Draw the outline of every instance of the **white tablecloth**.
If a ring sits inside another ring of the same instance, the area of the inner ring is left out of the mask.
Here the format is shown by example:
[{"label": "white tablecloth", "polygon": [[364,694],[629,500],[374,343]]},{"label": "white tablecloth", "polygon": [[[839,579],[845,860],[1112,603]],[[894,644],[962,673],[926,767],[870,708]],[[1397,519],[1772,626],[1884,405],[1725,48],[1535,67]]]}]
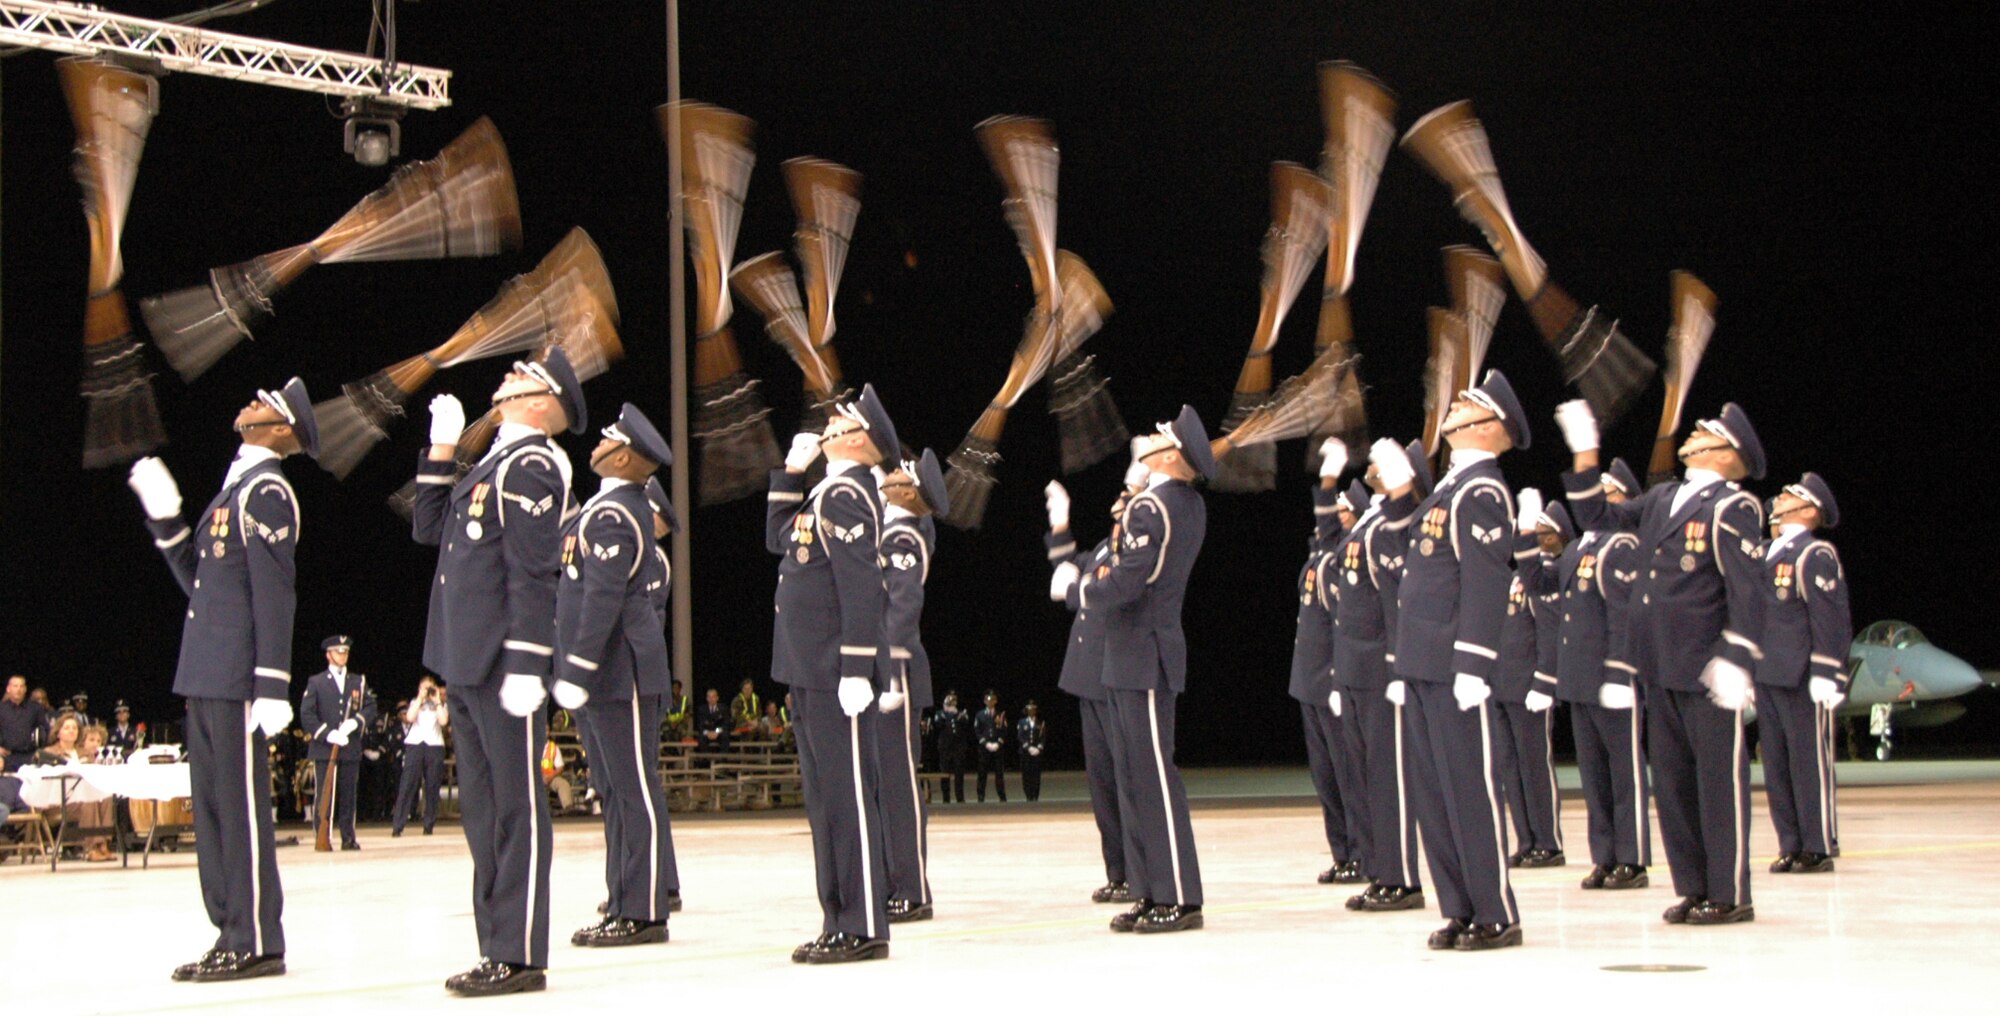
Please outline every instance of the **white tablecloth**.
[{"label": "white tablecloth", "polygon": [[24,766],[14,774],[22,780],[21,796],[24,803],[36,808],[58,807],[64,802],[63,775],[81,778],[69,781],[68,800],[72,803],[88,803],[116,795],[133,799],[166,800],[188,797],[190,793],[190,766],[186,763],[160,764],[141,763],[112,765],[78,764],[62,766]]}]

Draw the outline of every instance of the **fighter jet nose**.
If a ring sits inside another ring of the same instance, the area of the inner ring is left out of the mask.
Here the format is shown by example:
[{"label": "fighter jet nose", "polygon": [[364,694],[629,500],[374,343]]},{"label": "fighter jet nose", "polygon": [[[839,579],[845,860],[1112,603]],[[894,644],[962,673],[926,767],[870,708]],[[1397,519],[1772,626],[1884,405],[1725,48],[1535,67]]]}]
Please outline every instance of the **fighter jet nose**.
[{"label": "fighter jet nose", "polygon": [[1922,665],[1915,670],[1919,675],[1918,682],[1927,698],[1949,698],[1966,694],[1981,687],[1983,683],[1977,671],[1963,660],[1934,646],[1916,647],[1925,650]]}]

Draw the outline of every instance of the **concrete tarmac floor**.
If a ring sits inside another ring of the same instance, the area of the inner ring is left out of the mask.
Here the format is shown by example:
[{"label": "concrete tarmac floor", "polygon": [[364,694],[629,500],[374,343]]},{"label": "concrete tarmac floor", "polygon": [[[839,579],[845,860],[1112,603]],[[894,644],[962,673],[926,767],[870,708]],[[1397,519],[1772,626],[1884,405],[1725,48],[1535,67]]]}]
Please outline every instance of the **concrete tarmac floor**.
[{"label": "concrete tarmac floor", "polygon": [[855,1012],[887,1006],[962,1012],[1184,1011],[1211,1003],[1437,1011],[1465,1006],[1483,1012],[1719,1012],[1747,1005],[1907,1007],[1909,1013],[1997,1011],[2000,979],[1985,936],[2000,914],[2000,766],[1893,762],[1855,767],[1840,802],[1844,853],[1834,875],[1770,876],[1763,867],[1776,848],[1761,793],[1752,812],[1756,923],[1719,928],[1667,927],[1658,915],[1675,898],[1658,846],[1651,889],[1611,893],[1576,888],[1587,867],[1582,804],[1570,799],[1563,810],[1570,866],[1515,873],[1526,946],[1489,954],[1428,953],[1423,939],[1440,921],[1434,906],[1420,913],[1352,914],[1341,907],[1352,888],[1312,882],[1328,861],[1317,808],[1284,792],[1304,779],[1294,770],[1190,771],[1209,925],[1199,932],[1143,937],[1107,931],[1115,907],[1090,905],[1086,893],[1102,881],[1094,828],[1073,776],[1052,773],[1042,804],[966,804],[933,809],[931,867],[938,919],[895,927],[890,961],[815,969],[789,963],[790,948],[819,931],[809,843],[802,811],[677,817],[675,832],[688,909],[673,919],[669,945],[586,951],[566,944],[602,896],[601,826],[581,819],[558,823],[553,878],[553,945],[549,992],[491,1000],[451,1000],[440,983],[477,960],[470,920],[470,864],[457,826],[441,823],[434,837],[364,827],[361,853],[313,854],[309,845],[281,850],[289,975],[235,984],[174,985],[166,974],[210,945],[191,853],[156,855],[150,870],[86,864],[0,866],[8,1011],[41,1012],[403,1012],[462,1006],[497,1012],[660,1011],[686,1004],[753,1011]]}]

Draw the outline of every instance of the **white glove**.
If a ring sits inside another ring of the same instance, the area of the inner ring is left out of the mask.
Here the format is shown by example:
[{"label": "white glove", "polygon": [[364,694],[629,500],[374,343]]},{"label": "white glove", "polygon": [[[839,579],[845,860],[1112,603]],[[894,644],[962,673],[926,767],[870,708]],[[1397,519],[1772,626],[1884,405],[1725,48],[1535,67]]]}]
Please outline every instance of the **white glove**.
[{"label": "white glove", "polygon": [[1628,710],[1634,708],[1636,700],[1632,687],[1628,685],[1608,682],[1600,686],[1599,703],[1603,708],[1614,710]]},{"label": "white glove", "polygon": [[1385,692],[1386,700],[1399,707],[1406,704],[1407,686],[1405,681],[1399,679],[1391,681],[1386,687]]},{"label": "white glove", "polygon": [[1554,703],[1554,698],[1538,690],[1532,690],[1527,693],[1525,701],[1525,708],[1532,713],[1538,713],[1549,709]]},{"label": "white glove", "polygon": [[1573,453],[1593,451],[1599,447],[1599,435],[1597,423],[1587,402],[1579,399],[1563,402],[1556,407],[1555,417],[1567,445]]},{"label": "white glove", "polygon": [[1045,501],[1051,530],[1065,530],[1069,527],[1071,499],[1065,487],[1058,481],[1051,481],[1045,488]]},{"label": "white glove", "polygon": [[585,688],[565,680],[557,680],[552,687],[552,696],[561,708],[573,710],[583,707],[589,700],[589,693]]},{"label": "white glove", "polygon": [[1706,664],[1699,677],[1700,681],[1709,691],[1709,697],[1716,705],[1733,712],[1739,712],[1749,703],[1751,695],[1751,675],[1746,669],[1721,657],[1715,657]]},{"label": "white glove", "polygon": [[875,696],[872,686],[867,679],[859,677],[842,677],[839,682],[837,694],[840,705],[845,715],[852,717],[864,712],[874,700]]},{"label": "white glove", "polygon": [[256,698],[251,704],[246,731],[261,728],[267,737],[276,736],[292,723],[294,715],[293,708],[288,700],[283,698]]},{"label": "white glove", "polygon": [[507,674],[504,679],[499,694],[500,703],[506,712],[517,717],[527,717],[542,707],[546,699],[546,693],[541,679],[532,675],[518,674]]},{"label": "white glove", "polygon": [[1345,442],[1337,437],[1329,437],[1321,445],[1319,451],[1321,459],[1318,475],[1323,478],[1338,477],[1346,468],[1349,458],[1349,452]]},{"label": "white glove", "polygon": [[1061,602],[1067,600],[1068,590],[1080,580],[1080,569],[1072,562],[1063,562],[1054,571],[1049,592],[1051,601]]},{"label": "white glove", "polygon": [[431,444],[453,446],[458,443],[466,425],[465,412],[461,403],[454,395],[440,394],[432,400],[429,407],[430,417],[429,437]]},{"label": "white glove", "polygon": [[789,472],[804,472],[821,453],[821,441],[819,436],[811,433],[798,433],[792,438],[790,447],[784,459],[784,466]]},{"label": "white glove", "polygon": [[1332,713],[1337,717],[1343,715],[1343,706],[1342,697],[1340,691],[1336,689],[1331,691],[1328,698],[1328,704]]},{"label": "white glove", "polygon": [[344,747],[349,743],[350,739],[348,732],[341,728],[336,728],[326,734],[326,739],[329,744],[336,746]]},{"label": "white glove", "polygon": [[1379,478],[1384,488],[1392,491],[1408,485],[1414,480],[1415,472],[1404,448],[1390,438],[1381,438],[1372,444],[1369,459],[1377,468]]},{"label": "white glove", "polygon": [[1461,711],[1469,710],[1480,705],[1490,697],[1492,689],[1486,681],[1475,676],[1461,673],[1455,676],[1453,687],[1453,694]]},{"label": "white glove", "polygon": [[906,697],[900,684],[892,684],[890,690],[880,695],[877,704],[880,711],[884,713],[893,713],[898,711],[905,705]]},{"label": "white glove", "polygon": [[1845,698],[1841,694],[1837,683],[1831,679],[1819,677],[1812,677],[1808,683],[1808,689],[1811,700],[1817,704],[1831,707],[1837,705],[1840,699]]},{"label": "white glove", "polygon": [[1520,491],[1516,496],[1517,525],[1518,531],[1525,534],[1530,534],[1535,532],[1544,508],[1544,499],[1538,489],[1528,488]]},{"label": "white glove", "polygon": [[133,462],[128,478],[128,484],[138,496],[148,517],[156,521],[179,517],[182,506],[182,499],[175,480],[163,461],[156,457],[148,456]]},{"label": "white glove", "polygon": [[1152,470],[1144,463],[1136,459],[1128,466],[1123,478],[1124,486],[1128,488],[1143,486],[1149,480]]}]

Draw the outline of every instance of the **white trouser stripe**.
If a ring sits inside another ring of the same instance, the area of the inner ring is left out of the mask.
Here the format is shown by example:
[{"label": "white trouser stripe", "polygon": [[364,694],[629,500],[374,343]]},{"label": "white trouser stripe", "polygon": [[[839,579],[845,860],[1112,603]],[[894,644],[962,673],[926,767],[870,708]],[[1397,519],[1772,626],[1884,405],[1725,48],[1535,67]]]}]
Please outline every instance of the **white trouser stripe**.
[{"label": "white trouser stripe", "polygon": [[636,689],[632,699],[632,740],[633,754],[648,823],[649,841],[648,865],[649,879],[646,899],[647,919],[654,922],[661,919],[657,909],[659,870],[659,821],[653,795],[653,789],[643,746],[639,705],[639,696]]},{"label": "white trouser stripe", "polygon": [[860,838],[861,873],[863,882],[863,905],[865,909],[865,925],[868,939],[878,938],[874,915],[875,895],[872,882],[871,857],[869,849],[869,830],[866,816],[860,746],[859,715],[850,716],[850,741],[856,813]]},{"label": "white trouser stripe", "polygon": [[528,883],[524,894],[525,906],[522,951],[523,963],[532,965],[536,959],[533,949],[535,915],[538,889],[539,843],[538,802],[535,795],[539,794],[546,798],[547,790],[541,785],[538,774],[540,755],[534,748],[533,719],[532,715],[521,718],[524,731],[524,757],[526,761],[527,797],[529,864],[525,877]]},{"label": "white trouser stripe", "polygon": [[1744,799],[1747,789],[1747,760],[1744,754],[1744,726],[1743,715],[1740,710],[1733,713],[1734,741],[1731,762],[1732,801],[1733,805],[1732,819],[1736,831],[1731,845],[1735,852],[1735,903],[1740,906],[1744,903],[1748,885],[1747,832],[1743,818],[1746,810]]},{"label": "white trouser stripe", "polygon": [[1634,864],[1643,864],[1647,857],[1648,836],[1646,796],[1644,792],[1644,764],[1641,754],[1639,708],[1636,701],[1632,709],[1627,709],[1630,740],[1630,751],[1633,800]]},{"label": "white trouser stripe", "polygon": [[1559,851],[1564,850],[1564,842],[1561,829],[1561,808],[1560,795],[1553,764],[1552,737],[1552,727],[1553,707],[1542,711],[1541,715],[1544,720],[1545,769],[1548,775],[1550,798],[1550,820],[1555,842],[1555,848]]},{"label": "white trouser stripe", "polygon": [[1174,812],[1162,751],[1157,716],[1157,689],[1148,689],[1149,722],[1152,746],[1162,797],[1175,890],[1175,904],[1185,904]]},{"label": "white trouser stripe", "polygon": [[[931,904],[927,875],[927,852],[926,833],[920,787],[917,772],[918,764],[912,744],[916,732],[912,729],[916,707],[906,699],[902,712],[904,721],[900,724],[910,783],[919,886],[920,903]],[[907,663],[902,670],[902,688],[909,688]]]},{"label": "white trouser stripe", "polygon": [[244,798],[248,820],[250,897],[250,918],[253,930],[254,954],[260,956],[265,955],[264,932],[261,917],[261,865],[259,827],[254,789],[254,728],[252,724],[251,701],[243,702],[245,730],[244,735]]},{"label": "white trouser stripe", "polygon": [[1827,731],[1829,723],[1829,711],[1814,702],[1813,709],[1815,720],[1815,739],[1814,748],[1818,780],[1819,814],[1823,842],[1830,854],[1833,839],[1831,834],[1829,780],[1828,774],[1829,758],[1827,751]]},{"label": "white trouser stripe", "polygon": [[1398,835],[1399,844],[1398,861],[1402,868],[1402,888],[1413,888],[1415,883],[1410,864],[1410,851],[1408,839],[1409,828],[1404,771],[1403,705],[1391,703],[1394,713],[1394,731]]},{"label": "white trouser stripe", "polygon": [[1487,701],[1482,701],[1479,706],[1482,752],[1482,771],[1492,825],[1498,872],[1499,892],[1507,924],[1511,925],[1519,923],[1509,895],[1509,882],[1504,839],[1503,816],[1495,789],[1492,765],[1492,748],[1490,732],[1490,715]]}]

